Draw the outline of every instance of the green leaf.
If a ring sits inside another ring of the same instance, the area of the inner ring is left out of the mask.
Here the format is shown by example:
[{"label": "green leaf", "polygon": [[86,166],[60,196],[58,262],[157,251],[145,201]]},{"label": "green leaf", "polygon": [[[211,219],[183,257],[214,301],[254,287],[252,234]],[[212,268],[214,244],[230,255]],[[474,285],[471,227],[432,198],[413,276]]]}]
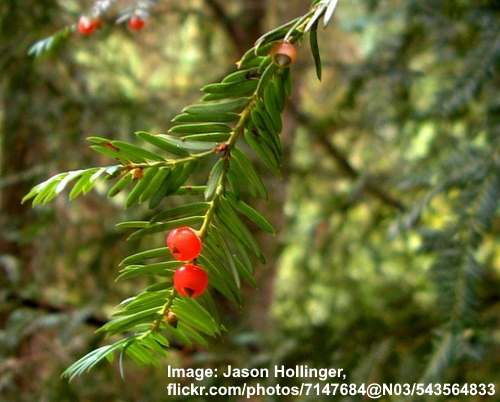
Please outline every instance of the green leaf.
[{"label": "green leaf", "polygon": [[154,167],[145,169],[144,177],[140,178],[137,183],[128,196],[125,204],[126,208],[128,208],[133,205],[139,202],[141,196],[151,182],[153,178],[156,174],[159,168]]},{"label": "green leaf", "polygon": [[177,177],[182,174],[184,167],[181,165],[177,165],[171,170],[169,172],[152,196],[151,196],[149,204],[149,208],[152,209],[157,207],[164,197],[168,195],[170,189],[174,187],[174,183],[178,180]]},{"label": "green leaf", "polygon": [[196,114],[188,113],[181,113],[173,118],[171,122],[178,123],[187,123],[208,122],[228,123],[237,121],[239,119],[239,115],[236,113],[194,113]]},{"label": "green leaf", "polygon": [[187,135],[182,137],[182,140],[187,141],[193,141],[212,142],[216,142],[218,143],[227,141],[230,137],[230,133],[205,133],[203,134],[197,134]]},{"label": "green leaf", "polygon": [[226,76],[222,81],[224,83],[241,82],[249,79],[256,78],[259,76],[258,72],[256,68],[248,68],[250,69],[246,69],[238,70]]},{"label": "green leaf", "polygon": [[107,196],[109,197],[113,197],[123,190],[126,187],[133,181],[132,173],[128,172],[123,176],[112,186],[108,192]]},{"label": "green leaf", "polygon": [[[258,67],[260,66],[265,57],[262,57],[255,54],[254,49],[253,47],[252,49],[248,50],[243,56],[237,63],[238,68],[253,68]],[[257,69],[260,75],[261,71],[259,68]]]},{"label": "green leaf", "polygon": [[260,58],[256,55],[255,49],[253,46],[251,49],[247,50],[236,64],[239,70],[244,71],[248,70],[248,69],[256,67],[260,62],[259,60],[256,65],[254,62]]},{"label": "green leaf", "polygon": [[28,53],[29,56],[38,57],[42,56],[42,55],[53,51],[63,43],[71,34],[74,30],[74,25],[68,26],[62,29],[50,36],[40,40],[35,43],[29,48]]},{"label": "green leaf", "polygon": [[[273,42],[269,42],[265,45],[259,47],[256,52],[256,55],[259,56],[269,57],[269,61],[271,59],[270,54],[270,52],[272,48],[276,43],[276,41],[271,41]],[[263,69],[259,68],[259,74],[262,73]]]},{"label": "green leaf", "polygon": [[231,283],[228,279],[226,275],[220,271],[217,264],[211,261],[213,259],[208,258],[208,254],[205,249],[197,259],[204,268],[207,269],[209,278],[209,283],[230,301],[237,305],[240,304],[237,298],[231,289]]},{"label": "green leaf", "polygon": [[[66,173],[60,173],[56,175],[51,177],[45,181],[37,185],[31,189],[29,193],[24,196],[21,202],[23,203],[35,197],[35,199],[37,198],[46,191],[52,183],[57,182],[57,183],[65,177]],[[34,201],[33,200],[33,205],[36,205]]]},{"label": "green leaf", "polygon": [[193,343],[191,339],[182,331],[181,332],[182,325],[179,327],[175,328],[171,326],[166,324],[162,324],[162,329],[166,334],[168,338],[171,342],[173,342],[191,347]]},{"label": "green leaf", "polygon": [[[229,169],[227,170],[226,175],[227,180],[232,190],[236,197],[239,197],[241,192],[241,188],[245,187],[246,183],[242,183],[236,172],[234,168],[235,164],[231,164]],[[255,191],[253,187],[249,186],[249,190],[252,196],[255,196]]]},{"label": "green leaf", "polygon": [[51,182],[45,187],[43,189],[34,199],[33,201],[33,205],[45,204],[49,202],[53,199],[55,198],[56,194],[55,190],[58,184],[63,178],[66,174],[63,174],[62,176]]},{"label": "green leaf", "polygon": [[179,140],[168,137],[169,136],[155,135],[142,131],[134,133],[141,139],[148,142],[157,147],[174,155],[181,156],[185,156],[190,155],[185,148],[179,145]]},{"label": "green leaf", "polygon": [[163,258],[171,256],[169,249],[166,247],[159,247],[161,248],[151,249],[147,250],[133,254],[124,259],[119,265],[121,266],[135,264],[139,263],[145,260],[162,257]]},{"label": "green leaf", "polygon": [[253,79],[249,79],[244,81],[210,84],[202,88],[202,91],[206,93],[207,95],[203,97],[203,100],[215,100],[233,97],[247,96],[253,94],[258,85],[259,80]]},{"label": "green leaf", "polygon": [[128,298],[124,300],[118,305],[116,310],[113,314],[113,316],[126,315],[147,309],[152,308],[156,306],[163,306],[167,298],[171,293],[171,289],[163,289],[158,291],[144,291],[135,296]]},{"label": "green leaf", "polygon": [[261,132],[245,129],[244,136],[247,143],[259,157],[266,166],[273,174],[278,175],[279,173],[279,161],[277,160],[276,153],[271,149],[271,144],[267,142],[265,136],[260,133]]},{"label": "green leaf", "polygon": [[119,149],[119,154],[124,155],[128,157],[132,160],[140,159],[142,161],[164,161],[165,159],[159,155],[137,146],[123,141],[115,140],[110,143],[115,147]]},{"label": "green leaf", "polygon": [[317,27],[318,23],[316,22],[312,27],[312,28],[309,35],[311,52],[313,56],[315,64],[317,78],[321,81],[322,75],[322,66],[320,53],[318,45],[317,32]]},{"label": "green leaf", "polygon": [[285,70],[281,70],[278,74],[276,74],[274,78],[274,82],[276,86],[277,93],[279,94],[278,99],[281,100],[281,101],[283,105],[281,109],[282,110],[284,109],[285,103],[288,96],[287,93],[285,86],[285,81],[286,75],[285,77],[284,72]]},{"label": "green leaf", "polygon": [[120,167],[119,165],[106,167],[85,169],[61,173],[52,177],[36,186],[22,199],[22,203],[34,197],[33,204],[34,205],[46,203],[50,201],[63,191],[73,181],[77,179],[78,180],[70,193],[70,199],[72,200],[82,193],[86,193],[94,186],[95,182],[102,174],[106,173],[110,175],[114,174]]},{"label": "green leaf", "polygon": [[245,173],[244,175],[254,187],[259,195],[264,198],[267,198],[267,191],[262,180],[255,170],[252,164],[244,154],[236,147],[234,147],[231,152],[231,164],[235,164],[239,166],[236,168]]},{"label": "green leaf", "polygon": [[162,306],[145,310],[132,314],[124,316],[119,316],[114,318],[105,324],[96,331],[96,333],[101,333],[105,332],[109,334],[112,334],[125,331],[131,329],[136,325],[140,323],[149,322],[155,320],[161,312]]},{"label": "green leaf", "polygon": [[218,328],[222,331],[224,328],[221,323],[220,315],[217,309],[217,306],[214,299],[211,294],[209,289],[200,296],[195,300],[200,303],[210,314],[217,324]]},{"label": "green leaf", "polygon": [[183,124],[174,126],[168,131],[173,133],[190,134],[215,133],[213,132],[226,132],[228,133],[232,131],[231,127],[225,124],[219,123],[194,123],[190,124]]},{"label": "green leaf", "polygon": [[151,219],[151,222],[155,222],[163,220],[166,220],[183,216],[200,214],[206,212],[207,208],[209,207],[210,203],[204,202],[194,202],[177,207],[168,209],[157,214]]},{"label": "green leaf", "polygon": [[228,196],[228,199],[233,207],[239,212],[244,215],[258,226],[264,231],[273,234],[277,233],[276,232],[272,224],[259,212],[243,201],[241,200],[237,200],[233,197]]},{"label": "green leaf", "polygon": [[170,169],[165,167],[161,167],[163,168],[159,168],[152,178],[149,184],[142,194],[140,195],[139,202],[143,202],[151,198],[152,195],[157,192],[160,187],[164,181],[170,173]]},{"label": "green leaf", "polygon": [[253,266],[249,257],[245,249],[240,243],[234,242],[233,245],[236,249],[236,255],[234,259],[237,267],[240,273],[244,280],[252,286],[256,288],[256,281],[253,273],[254,271]]},{"label": "green leaf", "polygon": [[313,25],[317,25],[318,22],[321,16],[325,10],[327,6],[327,2],[323,1],[321,5],[320,3],[315,10],[313,14],[305,28],[304,32],[306,32],[310,31]]},{"label": "green leaf", "polygon": [[233,183],[241,189],[247,189],[249,193],[252,197],[256,197],[267,198],[267,193],[265,187],[258,187],[258,185],[252,181],[252,179],[249,174],[245,171],[243,169],[239,162],[233,157],[231,157],[230,162],[228,173],[228,180],[234,180],[238,183]]},{"label": "green leaf", "polygon": [[259,84],[256,90],[256,93],[260,96],[262,95],[264,90],[273,76],[278,67],[273,63],[270,63],[265,69],[259,81]]},{"label": "green leaf", "polygon": [[233,255],[230,249],[228,244],[224,238],[224,237],[220,235],[218,231],[214,230],[210,232],[217,246],[217,249],[222,250],[224,259],[225,259],[236,284],[237,288],[240,289],[241,287],[241,283],[238,270],[237,270]]},{"label": "green leaf", "polygon": [[77,178],[82,175],[85,171],[83,170],[79,170],[75,171],[72,171],[67,173],[63,179],[58,183],[55,189],[56,194],[58,194],[62,192],[69,183]]},{"label": "green leaf", "polygon": [[182,174],[183,166],[175,166],[164,178],[162,182],[158,186],[157,190],[153,194],[150,199],[149,206],[150,209],[156,208],[162,200],[167,194],[169,190],[173,185],[174,180],[174,176]]},{"label": "green leaf", "polygon": [[91,144],[95,145],[99,145],[110,144],[110,140],[108,138],[97,136],[90,136],[85,139]]},{"label": "green leaf", "polygon": [[268,42],[277,40],[283,38],[286,34],[289,29],[301,18],[297,17],[297,18],[293,19],[278,27],[266,33],[257,39],[254,49],[254,53],[258,51],[260,46],[261,46]]},{"label": "green leaf", "polygon": [[239,218],[225,198],[223,197],[224,202],[219,202],[217,206],[217,215],[229,229],[247,248],[250,251],[263,262],[266,262],[258,244],[248,229]]},{"label": "green leaf", "polygon": [[337,6],[338,2],[338,0],[330,0],[324,15],[324,26],[326,27],[331,19]]},{"label": "green leaf", "polygon": [[148,286],[144,291],[147,292],[156,292],[158,291],[165,290],[165,286],[166,287],[164,282],[159,282]]},{"label": "green leaf", "polygon": [[172,179],[168,181],[167,191],[167,195],[173,194],[182,185],[183,185],[192,173],[198,166],[198,161],[194,161],[189,163],[186,163],[182,166],[178,166],[179,169],[174,169],[170,177]]},{"label": "green leaf", "polygon": [[200,345],[205,348],[208,347],[208,343],[204,337],[202,336],[196,331],[188,325],[187,325],[182,322],[180,322],[178,326],[179,331],[181,332],[193,342],[196,344]]},{"label": "green leaf", "polygon": [[242,98],[234,99],[222,101],[212,102],[206,102],[192,105],[187,107],[182,110],[184,113],[195,114],[208,114],[231,113],[229,112],[239,113],[246,107],[250,100],[250,98],[244,97]]},{"label": "green leaf", "polygon": [[[279,132],[274,125],[273,121],[266,111],[264,106],[259,102],[257,106],[254,110],[252,114],[252,121],[257,129],[260,137],[269,147],[273,152],[276,158],[276,167],[280,168],[279,167],[281,163],[282,151],[282,146],[281,141],[279,136]],[[251,125],[247,126],[250,130]],[[255,130],[251,131],[255,134]]]},{"label": "green leaf", "polygon": [[129,229],[144,228],[149,226],[150,222],[148,221],[125,221],[119,223],[115,225],[116,228],[121,230],[125,229]]},{"label": "green leaf", "polygon": [[291,95],[292,91],[292,82],[290,68],[287,68],[283,70],[283,80],[286,97],[288,97]]},{"label": "green leaf", "polygon": [[205,191],[205,200],[211,200],[213,197],[220,182],[220,180],[224,171],[224,159],[219,159],[212,169],[209,176],[207,187]]},{"label": "green leaf", "polygon": [[113,165],[115,166],[104,167],[100,168],[91,175],[88,180],[85,184],[83,188],[83,193],[88,193],[95,185],[97,181],[103,174],[108,174],[106,175],[111,176],[113,175],[123,167],[120,165]]},{"label": "green leaf", "polygon": [[256,283],[253,273],[253,266],[245,247],[238,238],[233,235],[226,226],[221,223],[217,225],[213,225],[212,229],[220,233],[222,237],[231,243],[231,247],[237,251],[234,254],[234,260],[239,272],[243,279],[255,287]]},{"label": "green leaf", "polygon": [[153,264],[143,265],[129,265],[120,270],[116,281],[123,280],[145,275],[148,276],[158,275],[159,276],[167,276],[173,273],[178,267],[182,265],[182,262],[176,261],[170,261],[166,262],[162,262]]},{"label": "green leaf", "polygon": [[156,141],[161,141],[165,148],[168,152],[176,154],[180,156],[185,156],[190,153],[186,151],[207,151],[212,149],[218,144],[209,142],[205,142],[187,141],[180,138],[165,134],[161,134],[153,135],[146,133],[141,132],[136,135],[140,135],[142,139],[142,137],[149,136],[148,138],[154,137]]},{"label": "green leaf", "polygon": [[136,364],[145,365],[152,365],[160,368],[161,358],[166,357],[165,344],[168,343],[165,338],[158,333],[148,332],[146,337],[138,335],[133,342],[128,345],[125,350],[127,355],[132,358]]},{"label": "green leaf", "polygon": [[112,355],[115,351],[120,350],[129,342],[129,338],[124,338],[110,345],[103,346],[90,352],[78,360],[70,366],[63,372],[62,376],[67,378],[71,381],[75,377],[80,375],[88,371],[105,359]]},{"label": "green leaf", "polygon": [[280,80],[280,76],[275,75],[275,77],[271,81],[266,88],[266,90],[269,89],[270,94],[275,99],[272,103],[276,104],[280,113],[280,117],[284,109],[285,105],[286,96],[284,90],[282,92],[280,89],[280,84],[277,82]]},{"label": "green leaf", "polygon": [[206,309],[201,306],[198,302],[192,299],[176,297],[172,305],[172,311],[177,315],[178,319],[197,330],[210,336],[220,334],[220,330],[218,325],[216,322]]},{"label": "green leaf", "polygon": [[[281,131],[281,127],[275,122],[273,118],[271,118],[265,107],[263,103],[259,101],[253,111],[251,115],[257,115],[260,123],[259,128],[269,132],[271,139],[275,144],[281,153],[281,145],[279,137],[279,132]],[[254,119],[251,120],[254,121]]]},{"label": "green leaf", "polygon": [[[101,154],[111,158],[118,159],[128,160],[121,155],[116,151],[112,149],[111,150],[108,146],[100,145],[91,145],[90,148],[95,151]],[[136,162],[140,162],[142,160],[135,160]]]},{"label": "green leaf", "polygon": [[93,174],[96,171],[91,169],[83,173],[73,187],[69,195],[70,200],[73,200],[83,193],[83,191],[90,178]]},{"label": "green leaf", "polygon": [[179,227],[184,226],[194,226],[202,223],[204,218],[203,216],[190,216],[166,222],[158,223],[152,223],[147,227],[134,232],[129,236],[127,240],[132,240],[143,236],[166,231]]},{"label": "green leaf", "polygon": [[281,107],[282,107],[281,103],[277,99],[278,95],[276,85],[273,79],[266,87],[264,93],[264,103],[265,109],[272,120],[273,127],[274,127],[276,132],[280,133],[282,129],[281,113],[282,111]]}]

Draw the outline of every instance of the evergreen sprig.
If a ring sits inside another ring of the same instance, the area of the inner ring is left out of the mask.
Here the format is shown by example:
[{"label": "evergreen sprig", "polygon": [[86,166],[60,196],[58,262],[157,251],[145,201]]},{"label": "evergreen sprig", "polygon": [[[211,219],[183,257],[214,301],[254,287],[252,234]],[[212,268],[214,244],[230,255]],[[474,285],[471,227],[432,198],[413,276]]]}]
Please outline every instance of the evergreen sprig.
[{"label": "evergreen sprig", "polygon": [[[196,228],[205,245],[198,261],[208,270],[210,286],[236,305],[241,305],[241,280],[255,286],[252,260],[266,261],[259,245],[242,217],[249,220],[266,232],[275,233],[272,224],[259,212],[242,199],[246,195],[267,198],[267,191],[253,164],[240,145],[243,140],[272,172],[279,173],[283,152],[279,135],[282,129],[282,114],[292,86],[290,69],[274,63],[270,50],[279,41],[298,43],[308,32],[317,74],[321,79],[321,67],[316,30],[321,17],[327,25],[337,5],[337,0],[314,1],[309,12],[263,35],[237,64],[237,69],[219,82],[202,87],[203,96],[200,102],[186,107],[172,120],[174,124],[167,134],[136,133],[143,145],[97,137],[88,137],[92,150],[118,161],[117,165],[60,173],[33,188],[22,201],[32,200],[33,205],[48,203],[71,185],[70,200],[93,189],[98,181],[114,182],[107,193],[110,198],[129,188],[125,207],[148,202],[150,208],[160,208],[150,221],[132,221],[120,223],[118,228],[134,230],[129,238],[137,238],[186,225]],[[124,355],[141,364],[155,364],[168,348],[169,342],[207,345],[206,337],[219,335],[224,328],[218,316],[213,298],[208,291],[196,301],[179,297],[171,285],[173,271],[183,263],[174,261],[166,246],[138,252],[123,259],[118,279],[123,280],[144,276],[159,278],[157,282],[120,304],[111,318],[99,331],[111,335],[123,333],[132,334],[114,343],[94,350],[70,366],[63,374],[71,379],[90,369],[104,359],[112,360],[114,354],[120,352],[120,366]],[[211,159],[216,156],[205,186],[188,186],[187,181],[202,159]],[[187,193],[205,198],[173,209],[163,209],[160,204],[168,196]],[[171,310],[178,318],[176,325],[170,325],[164,317]]]}]

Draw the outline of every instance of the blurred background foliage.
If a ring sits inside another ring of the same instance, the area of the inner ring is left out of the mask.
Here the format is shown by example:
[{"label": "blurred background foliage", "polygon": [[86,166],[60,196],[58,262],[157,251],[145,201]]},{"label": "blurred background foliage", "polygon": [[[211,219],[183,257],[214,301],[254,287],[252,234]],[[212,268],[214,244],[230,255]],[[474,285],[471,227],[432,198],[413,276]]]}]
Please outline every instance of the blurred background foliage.
[{"label": "blurred background foliage", "polygon": [[[496,382],[500,380],[500,219],[498,203],[500,196],[500,3],[496,0],[341,0],[333,25],[318,35],[324,63],[323,81],[318,83],[306,48],[294,69],[294,94],[286,112],[283,139],[288,156],[279,179],[261,171],[271,191],[271,199],[258,205],[280,229],[277,238],[260,235],[269,263],[258,268],[258,289],[247,289],[243,310],[221,306],[228,332],[205,350],[200,348],[171,351],[168,363],[181,366],[269,366],[276,364],[344,367],[352,382],[427,381]],[[114,304],[141,287],[136,284],[114,282],[119,260],[140,245],[125,242],[125,236],[113,227],[118,220],[141,217],[142,209],[122,211],[119,200],[108,201],[102,188],[71,205],[63,196],[50,206],[33,209],[18,202],[33,184],[56,172],[107,163],[86,147],[84,138],[90,134],[131,140],[134,130],[166,131],[173,114],[199,97],[199,87],[223,76],[261,33],[305,11],[310,5],[306,1],[217,0],[160,1],[140,35],[110,23],[91,39],[73,36],[50,54],[36,60],[26,55],[32,43],[75,21],[88,5],[77,1],[4,0],[0,5],[1,194],[0,231],[0,399],[4,401],[167,401],[165,370],[126,366],[127,381],[123,382],[115,366],[105,365],[70,384],[58,378],[63,368],[103,340],[93,332],[108,316]]]}]

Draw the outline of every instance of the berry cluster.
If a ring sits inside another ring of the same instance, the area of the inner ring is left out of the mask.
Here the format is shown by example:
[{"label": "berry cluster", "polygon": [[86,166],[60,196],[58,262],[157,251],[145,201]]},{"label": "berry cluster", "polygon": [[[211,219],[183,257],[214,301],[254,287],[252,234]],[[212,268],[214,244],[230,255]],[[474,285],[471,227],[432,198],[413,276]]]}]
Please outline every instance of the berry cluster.
[{"label": "berry cluster", "polygon": [[[80,34],[84,36],[89,36],[93,34],[96,30],[102,26],[100,18],[96,17],[92,18],[85,16],[81,16],[77,24],[77,29]],[[138,15],[132,15],[128,20],[128,26],[131,31],[139,31],[143,29],[145,25],[145,20]]]},{"label": "berry cluster", "polygon": [[[180,227],[171,231],[166,238],[166,244],[173,256],[178,260],[184,262],[189,262],[195,260],[200,254],[202,247],[202,242],[196,231],[189,227]],[[175,271],[173,278],[174,287],[180,296],[196,298],[203,294],[208,285],[208,275],[202,268],[192,263],[187,263]]]}]

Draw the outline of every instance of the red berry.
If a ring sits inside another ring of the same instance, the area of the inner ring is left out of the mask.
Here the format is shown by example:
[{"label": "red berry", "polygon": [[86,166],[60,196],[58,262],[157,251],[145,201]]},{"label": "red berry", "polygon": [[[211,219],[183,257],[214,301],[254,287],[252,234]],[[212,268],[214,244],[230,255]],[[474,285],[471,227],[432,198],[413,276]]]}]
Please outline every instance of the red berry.
[{"label": "red berry", "polygon": [[273,59],[274,63],[281,67],[288,67],[289,65],[294,63],[297,57],[297,51],[294,45],[288,42],[281,41],[277,43],[272,47],[271,51],[271,55]]},{"label": "red berry", "polygon": [[166,238],[166,243],[172,254],[178,261],[190,261],[198,257],[202,248],[202,244],[201,240],[195,231],[189,227],[180,227],[171,231]]},{"label": "red berry", "polygon": [[174,287],[181,296],[195,298],[199,297],[206,289],[208,285],[208,276],[206,272],[198,266],[191,264],[186,264],[175,271],[173,278]]},{"label": "red berry", "polygon": [[79,33],[85,36],[89,36],[97,29],[101,22],[97,19],[92,19],[85,16],[81,16],[78,22],[77,27]]},{"label": "red berry", "polygon": [[145,24],[145,21],[140,17],[136,15],[134,15],[129,19],[128,24],[129,29],[133,31],[138,31],[142,30]]}]

